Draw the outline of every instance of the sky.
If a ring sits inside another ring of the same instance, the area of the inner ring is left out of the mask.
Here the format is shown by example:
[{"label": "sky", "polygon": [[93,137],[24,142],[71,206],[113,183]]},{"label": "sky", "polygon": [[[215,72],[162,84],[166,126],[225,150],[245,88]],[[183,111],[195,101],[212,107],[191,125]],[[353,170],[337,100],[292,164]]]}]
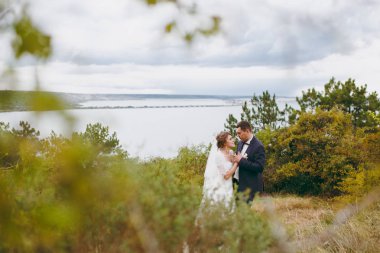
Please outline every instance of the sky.
[{"label": "sky", "polygon": [[[13,34],[4,32],[0,38],[0,73],[9,65],[14,65],[17,75],[17,89],[28,90],[35,88],[36,72],[41,86],[44,90],[77,93],[136,93],[230,95],[247,95],[260,94],[266,90],[279,96],[298,96],[310,87],[321,90],[331,77],[344,82],[349,78],[355,79],[358,85],[368,84],[368,90],[380,92],[380,14],[380,0],[320,0],[269,1],[255,0],[183,0],[179,2],[181,6],[190,7],[196,6],[197,13],[192,15],[172,3],[165,3],[150,7],[141,0],[53,0],[32,0],[29,5],[29,12],[36,24],[53,38],[53,56],[46,62],[37,64],[33,58],[25,57],[16,63],[13,58],[10,43]],[[222,18],[219,34],[210,37],[196,36],[191,46],[181,36],[199,27],[211,27],[210,17],[216,15]],[[165,24],[176,20],[177,30],[169,34],[164,32]],[[0,89],[8,88],[3,80]]]}]

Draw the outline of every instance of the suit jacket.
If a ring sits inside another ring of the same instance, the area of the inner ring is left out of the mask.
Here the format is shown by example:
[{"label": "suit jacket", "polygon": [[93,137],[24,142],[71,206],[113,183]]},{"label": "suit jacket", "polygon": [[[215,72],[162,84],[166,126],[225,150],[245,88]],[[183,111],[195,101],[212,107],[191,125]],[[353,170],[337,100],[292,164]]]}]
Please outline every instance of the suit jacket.
[{"label": "suit jacket", "polygon": [[[253,137],[246,152],[248,159],[242,158],[239,163],[239,177],[238,192],[244,192],[249,188],[250,192],[248,201],[253,201],[254,195],[258,192],[263,192],[264,185],[262,173],[264,169],[265,163],[265,152],[263,144],[255,137]],[[244,143],[241,141],[239,141],[237,151],[240,152],[242,151]]]}]

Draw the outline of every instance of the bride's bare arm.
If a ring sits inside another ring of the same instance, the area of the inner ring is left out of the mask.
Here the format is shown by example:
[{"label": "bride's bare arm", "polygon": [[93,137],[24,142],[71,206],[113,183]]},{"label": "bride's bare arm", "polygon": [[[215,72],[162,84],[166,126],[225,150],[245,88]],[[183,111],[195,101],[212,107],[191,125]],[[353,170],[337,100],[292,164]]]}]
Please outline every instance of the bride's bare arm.
[{"label": "bride's bare arm", "polygon": [[224,179],[227,180],[234,174],[238,166],[238,163],[234,163],[231,169],[226,172],[224,176]]}]

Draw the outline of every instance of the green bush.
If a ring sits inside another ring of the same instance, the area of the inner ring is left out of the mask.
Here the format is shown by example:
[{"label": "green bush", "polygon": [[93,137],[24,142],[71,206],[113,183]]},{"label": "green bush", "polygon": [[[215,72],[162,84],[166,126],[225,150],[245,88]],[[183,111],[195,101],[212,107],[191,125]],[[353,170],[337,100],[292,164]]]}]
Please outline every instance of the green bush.
[{"label": "green bush", "polygon": [[358,171],[352,171],[347,177],[346,179],[339,184],[339,189],[345,194],[338,197],[345,202],[353,202],[363,197],[376,187],[380,186],[380,166],[378,165],[373,167],[367,168],[360,167]]},{"label": "green bush", "polygon": [[251,207],[243,203],[239,203],[239,204],[233,213],[227,208],[222,205],[214,206],[207,212],[203,212],[198,221],[198,226],[195,227],[188,241],[190,252],[263,252],[273,245],[274,241],[268,221],[260,214],[252,211]]},{"label": "green bush", "polygon": [[11,168],[15,166],[22,161],[21,156],[20,158],[22,152],[26,152],[33,153],[35,156],[38,152],[40,143],[38,140],[40,133],[30,126],[28,122],[21,121],[19,125],[20,125],[21,129],[16,129],[14,128],[10,129],[9,125],[2,122],[0,122],[0,167],[7,168]]},{"label": "green bush", "polygon": [[203,186],[204,173],[206,166],[209,150],[210,152],[211,145],[207,146],[203,145],[188,147],[184,147],[180,148],[177,157],[173,160],[177,169],[176,177],[182,182],[185,182],[198,185],[199,186]]},{"label": "green bush", "polygon": [[[16,132],[12,132],[6,124],[1,124],[1,134],[8,134],[12,140],[1,138],[1,152],[7,153],[11,150],[17,150],[17,160],[8,167],[0,166],[0,252],[180,252],[185,245],[203,251],[245,252],[262,251],[270,247],[272,239],[268,224],[265,219],[251,211],[247,205],[240,205],[232,214],[223,207],[212,209],[205,220],[195,223],[201,199],[201,185],[208,147],[183,148],[175,159],[156,159],[145,162],[138,162],[104,148],[94,144],[94,140],[101,144],[111,140],[118,144],[117,136],[102,130],[108,129],[100,125],[90,131],[100,138],[89,137],[86,133],[79,133],[72,138],[65,138],[52,133],[50,137],[41,140],[36,137],[31,138],[35,132],[29,131],[25,136]],[[25,140],[33,140],[36,144]],[[13,142],[18,138],[19,142]]]},{"label": "green bush", "polygon": [[74,139],[81,138],[81,142],[90,144],[91,145],[98,150],[99,153],[106,154],[118,154],[127,157],[127,152],[122,150],[122,148],[117,137],[116,132],[112,132],[112,136],[109,132],[109,127],[103,126],[99,123],[93,124],[88,124],[84,133],[78,133],[74,132],[72,138]]},{"label": "green bush", "polygon": [[361,162],[361,151],[358,147],[358,143],[354,134],[349,115],[335,109],[336,110],[326,111],[318,110],[314,113],[303,113],[295,124],[278,132],[274,149],[275,163],[275,171],[270,177],[269,181],[274,190],[300,194],[326,195],[328,196],[341,194],[338,185],[352,172],[358,170],[358,167]]},{"label": "green bush", "polygon": [[[345,201],[343,202],[348,202],[356,200],[364,196],[374,188],[380,186],[380,130],[368,132],[366,129],[362,129],[356,133],[357,137],[357,150],[361,150],[355,153],[361,161],[360,166],[358,166],[358,170],[352,171],[349,174],[339,185],[339,190],[345,194],[338,198]],[[349,147],[348,142],[343,146]],[[345,149],[346,152],[350,152],[349,150]]]}]

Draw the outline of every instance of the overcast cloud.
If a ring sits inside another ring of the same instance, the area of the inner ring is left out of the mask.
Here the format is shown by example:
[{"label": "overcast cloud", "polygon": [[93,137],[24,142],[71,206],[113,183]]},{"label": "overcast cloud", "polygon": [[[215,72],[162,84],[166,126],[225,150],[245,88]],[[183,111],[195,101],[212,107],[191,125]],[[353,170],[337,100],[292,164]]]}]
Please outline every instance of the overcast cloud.
[{"label": "overcast cloud", "polygon": [[[37,24],[53,37],[54,56],[44,65],[39,67],[40,80],[46,90],[69,92],[144,93],[250,95],[267,90],[282,96],[293,96],[310,87],[320,88],[333,76],[342,81],[352,77],[360,84],[368,84],[369,90],[380,92],[380,15],[380,1],[359,1],[329,0],[317,1],[305,0],[291,1],[217,0],[181,1],[187,4],[196,3],[199,11],[195,18],[187,16],[169,3],[150,8],[138,0],[115,0],[111,1],[97,0],[32,0],[30,6],[30,12]],[[208,38],[198,37],[189,48],[177,33],[165,34],[163,30],[166,23],[176,19],[182,33],[198,25],[208,26],[208,16],[217,14],[222,17],[222,30],[217,36]],[[34,80],[34,67],[31,60],[26,58],[17,67],[20,89],[32,89]],[[4,68],[10,60],[9,34],[0,39],[0,68]]]}]

